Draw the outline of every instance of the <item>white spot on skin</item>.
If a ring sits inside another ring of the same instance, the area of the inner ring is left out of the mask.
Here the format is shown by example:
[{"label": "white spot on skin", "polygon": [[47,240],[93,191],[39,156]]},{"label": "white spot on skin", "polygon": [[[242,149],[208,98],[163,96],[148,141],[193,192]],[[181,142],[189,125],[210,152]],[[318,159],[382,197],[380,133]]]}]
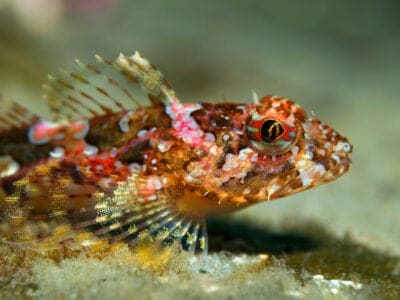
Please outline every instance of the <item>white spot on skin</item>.
[{"label": "white spot on skin", "polygon": [[130,129],[129,125],[130,117],[132,114],[132,112],[128,112],[127,114],[120,118],[119,123],[118,121],[118,126],[121,131],[121,132],[125,133],[129,131]]},{"label": "white spot on skin", "polygon": [[14,160],[11,156],[7,155],[3,156],[0,156],[0,178],[9,176],[13,175],[18,171],[20,167],[19,163]]},{"label": "white spot on skin", "polygon": [[239,167],[239,164],[236,158],[237,157],[230,153],[227,153],[225,157],[225,163],[222,167],[222,170],[226,172],[226,171],[230,171]]},{"label": "white spot on skin", "polygon": [[192,146],[196,146],[201,145],[207,147],[207,141],[203,140],[204,136],[204,133],[201,129],[197,123],[190,115],[193,112],[202,108],[202,106],[198,104],[189,104],[173,103],[165,108],[166,113],[169,115],[172,121],[172,126],[175,130],[175,134],[185,142]]},{"label": "white spot on skin", "polygon": [[252,119],[255,120],[261,120],[265,117],[264,116],[259,114],[256,110],[252,110],[250,114]]},{"label": "white spot on skin", "polygon": [[230,138],[231,137],[227,134],[224,134],[222,138],[224,142],[227,142]]},{"label": "white spot on skin", "polygon": [[140,173],[142,170],[143,169],[142,166],[137,163],[132,163],[128,166],[128,170],[129,169],[131,173]]},{"label": "white spot on skin", "polygon": [[347,143],[345,142],[339,141],[335,147],[334,146],[334,151],[337,152],[342,152],[342,151],[347,153],[348,152],[351,150],[351,146]]},{"label": "white spot on skin", "polygon": [[336,163],[340,163],[340,159],[338,155],[334,154],[331,155],[332,159],[336,161]]},{"label": "white spot on skin", "polygon": [[239,160],[246,160],[250,158],[251,161],[253,161],[253,159],[257,160],[258,156],[258,154],[252,149],[248,147],[246,148],[241,149],[238,156]]},{"label": "white spot on skin", "polygon": [[211,133],[206,133],[205,136],[205,140],[209,142],[215,142],[215,135]]},{"label": "white spot on skin", "polygon": [[268,110],[268,114],[274,115],[277,114],[277,110],[275,108],[271,108]]},{"label": "white spot on skin", "polygon": [[205,171],[203,169],[201,163],[195,162],[191,162],[188,166],[187,168],[188,172],[188,176],[192,178],[192,179],[197,178],[203,176]]},{"label": "white spot on skin", "polygon": [[291,150],[291,151],[294,157],[295,156],[297,155],[299,151],[299,147],[298,146],[294,146]]},{"label": "white spot on skin", "polygon": [[153,178],[149,178],[147,182],[147,189],[152,190],[158,190],[162,189],[163,186],[162,183],[159,178],[155,177],[151,177]]},{"label": "white spot on skin", "polygon": [[189,183],[197,183],[200,181],[196,178],[191,176],[191,174],[186,174],[184,178],[185,181]]},{"label": "white spot on skin", "polygon": [[110,157],[114,157],[113,158],[117,156],[118,154],[118,149],[114,147],[110,150]]},{"label": "white spot on skin", "polygon": [[247,172],[245,171],[243,172],[241,172],[235,175],[235,179],[236,178],[240,179],[240,183],[243,184],[244,184],[244,179],[247,175]]},{"label": "white spot on skin", "polygon": [[301,180],[304,187],[309,186],[311,184],[312,180],[308,174],[308,173],[303,170],[300,169],[299,171]]},{"label": "white spot on skin", "polygon": [[281,102],[273,102],[272,105],[272,107],[277,108],[281,106]]},{"label": "white spot on skin", "polygon": [[311,151],[307,151],[305,154],[305,159],[310,160],[312,160],[313,156],[313,153]]},{"label": "white spot on skin", "polygon": [[144,137],[148,132],[148,130],[144,129],[142,129],[137,132],[137,137]]},{"label": "white spot on skin", "polygon": [[297,163],[297,167],[301,168],[305,166],[306,165],[306,161],[304,160],[299,160]]},{"label": "white spot on skin", "polygon": [[172,143],[167,141],[161,140],[160,140],[157,146],[158,150],[162,153],[164,153],[170,150],[173,145]]},{"label": "white spot on skin", "polygon": [[114,166],[116,169],[120,169],[124,167],[123,163],[121,161],[117,160],[116,162],[115,160]]},{"label": "white spot on skin", "polygon": [[250,194],[251,190],[249,188],[245,188],[242,193],[243,195],[247,195]]},{"label": "white spot on skin", "polygon": [[218,147],[216,146],[212,146],[209,151],[210,151],[210,154],[215,155],[219,154],[218,153]]},{"label": "white spot on skin", "polygon": [[85,155],[88,156],[92,156],[97,154],[99,150],[97,147],[89,144],[88,143],[85,147],[84,152]]},{"label": "white spot on skin", "polygon": [[340,147],[343,151],[347,153],[351,151],[351,147],[350,144],[349,144],[346,142],[340,142],[338,143],[338,147]]},{"label": "white spot on skin", "polygon": [[221,169],[223,172],[223,176],[220,177],[221,182],[225,182],[231,179],[231,178],[235,178],[240,179],[240,183],[244,183],[243,178],[247,176],[247,172],[253,165],[252,160],[257,160],[257,154],[251,148],[245,148],[240,151],[238,155],[235,155],[231,153],[226,154],[225,158],[225,162]]},{"label": "white spot on skin", "polygon": [[256,163],[258,160],[258,153],[254,153],[254,156],[253,154],[250,160],[252,163]]},{"label": "white spot on skin", "polygon": [[149,196],[148,195],[147,200],[152,201],[158,200],[157,199],[157,195],[154,194]]},{"label": "white spot on skin", "polygon": [[329,149],[331,148],[331,143],[329,142],[325,142],[324,144],[324,148]]},{"label": "white spot on skin", "polygon": [[56,147],[49,153],[50,157],[55,158],[60,158],[64,157],[65,151],[66,150],[62,147]]},{"label": "white spot on skin", "polygon": [[237,135],[242,136],[243,135],[243,131],[236,129],[233,130]]},{"label": "white spot on skin", "polygon": [[151,164],[156,164],[157,163],[157,159],[153,158],[155,159],[153,159],[149,162],[151,162]]},{"label": "white spot on skin", "polygon": [[299,166],[299,164],[296,166],[299,172],[301,181],[302,181],[303,187],[306,187],[310,185],[314,180],[318,179],[326,173],[326,170],[324,166],[320,164],[315,163],[311,161],[307,161],[303,166]]}]

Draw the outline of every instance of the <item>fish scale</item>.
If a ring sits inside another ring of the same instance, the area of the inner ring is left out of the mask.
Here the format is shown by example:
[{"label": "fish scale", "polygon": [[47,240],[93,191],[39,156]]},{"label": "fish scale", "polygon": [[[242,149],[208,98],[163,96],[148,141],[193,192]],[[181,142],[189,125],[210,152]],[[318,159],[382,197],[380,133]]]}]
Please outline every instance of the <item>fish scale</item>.
[{"label": "fish scale", "polygon": [[207,253],[207,232],[205,219],[209,216],[233,212],[257,203],[280,198],[332,181],[347,172],[351,164],[352,146],[346,138],[314,116],[308,116],[304,110],[290,99],[274,96],[255,97],[254,102],[182,103],[162,73],[137,51],[131,56],[120,55],[114,62],[96,55],[96,62],[87,64],[77,60],[78,71],[61,71],[59,76],[49,76],[49,82],[44,85],[46,99],[51,111],[50,121],[40,118],[16,102],[1,98],[0,129],[0,235],[2,241],[17,246],[39,249],[69,246],[80,249],[98,249],[114,243],[125,243],[132,248],[147,238],[163,247],[177,245],[182,249],[197,253]]}]

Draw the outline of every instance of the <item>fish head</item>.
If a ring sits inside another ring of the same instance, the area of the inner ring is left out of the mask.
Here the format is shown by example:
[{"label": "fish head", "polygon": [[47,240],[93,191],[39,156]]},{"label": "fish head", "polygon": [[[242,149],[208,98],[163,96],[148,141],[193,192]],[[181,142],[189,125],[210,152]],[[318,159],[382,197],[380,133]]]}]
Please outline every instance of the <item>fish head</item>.
[{"label": "fish head", "polygon": [[352,146],[348,140],[331,127],[314,116],[308,116],[302,108],[291,100],[281,97],[265,96],[254,104],[243,104],[223,103],[216,106],[208,106],[203,104],[203,111],[194,111],[193,116],[206,134],[212,133],[215,137],[215,146],[208,147],[209,155],[203,160],[198,169],[207,170],[201,182],[207,191],[211,191],[220,202],[226,201],[245,206],[252,203],[284,197],[319,185],[334,180],[348,171],[351,164],[350,155],[352,151]]}]

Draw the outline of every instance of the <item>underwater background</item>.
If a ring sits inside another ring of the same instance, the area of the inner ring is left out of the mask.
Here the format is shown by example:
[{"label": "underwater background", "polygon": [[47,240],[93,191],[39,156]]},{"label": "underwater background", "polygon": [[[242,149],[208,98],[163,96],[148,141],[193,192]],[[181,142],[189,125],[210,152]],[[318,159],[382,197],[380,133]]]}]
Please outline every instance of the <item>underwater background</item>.
[{"label": "underwater background", "polygon": [[44,117],[49,113],[41,96],[41,87],[48,73],[57,73],[59,68],[72,69],[75,58],[92,62],[95,53],[112,59],[121,52],[127,55],[139,50],[164,72],[183,102],[216,101],[251,101],[251,91],[255,90],[259,95],[272,94],[289,97],[349,138],[354,146],[353,165],[349,173],[330,184],[279,200],[260,204],[238,213],[209,220],[210,254],[201,267],[195,267],[178,255],[175,261],[161,269],[141,268],[129,263],[126,253],[99,259],[80,256],[59,261],[37,258],[30,260],[29,267],[10,265],[20,257],[5,245],[0,245],[0,298],[77,299],[98,299],[116,297],[123,299],[239,298],[330,299],[400,299],[400,116],[400,1],[277,1],[235,0],[205,1],[51,0],[0,0],[0,93],[23,104]]}]

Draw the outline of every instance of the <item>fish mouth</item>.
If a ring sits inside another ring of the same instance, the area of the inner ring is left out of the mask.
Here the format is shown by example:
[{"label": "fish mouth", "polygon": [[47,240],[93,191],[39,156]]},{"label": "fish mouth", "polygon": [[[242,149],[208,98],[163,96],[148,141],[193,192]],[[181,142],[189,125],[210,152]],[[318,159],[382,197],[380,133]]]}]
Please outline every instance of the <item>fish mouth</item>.
[{"label": "fish mouth", "polygon": [[335,158],[330,157],[329,159],[325,160],[325,164],[323,163],[324,166],[326,171],[324,175],[320,179],[320,183],[324,183],[332,181],[340,177],[349,171],[350,168],[352,164],[352,160],[347,156],[345,156],[340,158],[340,162]]}]

